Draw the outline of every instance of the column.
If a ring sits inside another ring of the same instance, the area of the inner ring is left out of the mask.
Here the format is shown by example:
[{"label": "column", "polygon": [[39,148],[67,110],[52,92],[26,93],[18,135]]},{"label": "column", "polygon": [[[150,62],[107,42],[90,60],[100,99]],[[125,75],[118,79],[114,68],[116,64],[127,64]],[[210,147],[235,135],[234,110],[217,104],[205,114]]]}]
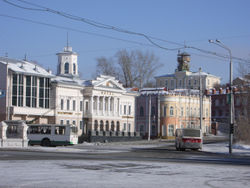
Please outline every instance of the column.
[{"label": "column", "polygon": [[103,116],[105,113],[105,97],[103,95]]},{"label": "column", "polygon": [[108,110],[108,115],[110,115],[110,107],[111,105],[110,104],[111,100],[110,102],[111,98],[112,97],[108,97],[108,105],[107,112]]},{"label": "column", "polygon": [[99,96],[97,96],[97,110],[96,108],[97,112],[97,115],[99,115],[99,104],[100,100],[99,102]]},{"label": "column", "polygon": [[91,115],[93,115],[93,106],[94,108],[93,104],[94,100],[93,96],[91,96],[90,103],[91,103],[90,108]]}]

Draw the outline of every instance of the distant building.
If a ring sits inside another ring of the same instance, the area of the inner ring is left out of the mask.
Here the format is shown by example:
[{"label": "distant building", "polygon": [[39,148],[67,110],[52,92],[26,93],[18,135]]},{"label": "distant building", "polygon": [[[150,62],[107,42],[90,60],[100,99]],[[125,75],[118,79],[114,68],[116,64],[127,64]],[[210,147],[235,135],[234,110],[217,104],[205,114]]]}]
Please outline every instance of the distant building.
[{"label": "distant building", "polygon": [[[230,107],[230,92],[229,88],[223,89],[222,88],[218,90],[212,89],[214,90],[207,91],[207,96],[210,96],[212,101],[212,121],[218,123],[218,128],[221,132],[228,133],[229,129],[229,123],[230,111],[229,113]],[[250,112],[249,107],[249,87],[235,87],[233,88],[234,98],[234,108],[233,119],[237,121],[242,117],[248,117]]]},{"label": "distant building", "polygon": [[204,91],[207,89],[211,89],[215,87],[216,85],[220,84],[220,78],[211,74],[204,72],[191,72],[189,63],[190,61],[190,56],[189,54],[184,52],[185,53],[179,53],[177,58],[178,62],[178,66],[174,74],[167,74],[155,77],[156,81],[156,86],[159,87],[165,87],[172,90],[175,89],[199,89],[200,81],[200,76],[201,78],[202,90]]},{"label": "distant building", "polygon": [[[174,133],[177,128],[200,128],[200,102],[199,91],[195,90],[191,90],[179,89],[170,91],[166,91],[165,88],[148,88],[140,90],[140,96],[138,96],[136,102],[137,106],[136,111],[136,119],[137,125],[136,130],[142,134],[146,138],[150,129],[150,137],[172,138],[174,137]],[[203,133],[210,133],[211,129],[211,101],[210,97],[203,97],[203,108],[202,125],[202,129]]]}]

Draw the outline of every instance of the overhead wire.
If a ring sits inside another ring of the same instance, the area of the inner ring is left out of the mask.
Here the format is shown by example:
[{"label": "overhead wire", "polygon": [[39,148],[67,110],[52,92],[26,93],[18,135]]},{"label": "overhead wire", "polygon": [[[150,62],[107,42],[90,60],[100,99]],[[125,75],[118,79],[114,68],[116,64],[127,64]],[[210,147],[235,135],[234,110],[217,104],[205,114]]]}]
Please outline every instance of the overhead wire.
[{"label": "overhead wire", "polygon": [[[124,33],[141,36],[145,38],[147,40],[153,45],[159,48],[170,51],[175,51],[183,49],[188,49],[186,48],[197,50],[203,53],[209,54],[223,58],[229,58],[229,56],[227,55],[220,54],[192,46],[189,46],[181,44],[176,42],[160,39],[155,37],[149,36],[143,33],[136,32],[127,30],[117,27],[105,24],[81,17],[60,11],[54,10],[34,3],[28,2],[24,0],[17,0],[17,1],[39,8],[33,8],[25,7],[12,3],[8,0],[1,0],[11,5],[15,6],[19,8],[23,8],[27,10],[38,11],[46,11],[55,14],[74,20],[83,22],[99,28],[113,30]],[[152,40],[153,39],[169,43],[181,46],[182,47],[176,48],[167,48],[160,45]],[[236,60],[241,61],[246,63],[250,63],[250,60],[247,60],[242,58],[234,57],[235,56],[231,57]],[[52,25],[50,24],[45,24],[48,25]]]}]

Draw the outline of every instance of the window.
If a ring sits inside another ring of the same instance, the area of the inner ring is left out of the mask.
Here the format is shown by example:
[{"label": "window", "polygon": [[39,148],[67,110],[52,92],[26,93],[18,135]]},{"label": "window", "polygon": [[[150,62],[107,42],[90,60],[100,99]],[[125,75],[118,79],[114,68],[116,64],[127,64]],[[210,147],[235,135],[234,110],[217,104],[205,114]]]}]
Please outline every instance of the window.
[{"label": "window", "polygon": [[23,82],[23,75],[19,75],[18,84],[19,82],[18,87],[18,106],[23,106],[23,87],[24,89]]},{"label": "window", "polygon": [[17,106],[17,85],[18,85],[17,81],[18,77],[17,79],[18,75],[17,74],[13,74],[12,87],[12,104],[13,106]]},{"label": "window", "polygon": [[76,125],[76,121],[74,119],[72,122],[73,125]]},{"label": "window", "polygon": [[182,85],[182,80],[179,80],[179,87],[183,86]]},{"label": "window", "polygon": [[76,109],[76,102],[77,101],[73,100],[73,111],[77,110]]},{"label": "window", "polygon": [[74,62],[73,67],[73,74],[76,74],[76,64]]},{"label": "window", "polygon": [[119,121],[117,121],[116,126],[116,131],[119,132],[120,130],[120,125]]},{"label": "window", "polygon": [[60,124],[63,125],[64,121],[62,120],[60,120]]},{"label": "window", "polygon": [[31,106],[31,76],[26,76],[26,106],[29,107]]},{"label": "window", "polygon": [[189,116],[189,108],[187,106],[186,111],[186,116]]},{"label": "window", "polygon": [[171,80],[171,88],[174,88],[174,80]]},{"label": "window", "polygon": [[88,101],[86,101],[85,106],[85,110],[88,111]]},{"label": "window", "polygon": [[181,109],[181,116],[184,116],[184,110],[182,106]]},{"label": "window", "polygon": [[69,63],[67,61],[64,66],[64,72],[65,74],[69,74]]},{"label": "window", "polygon": [[83,111],[83,101],[80,101],[80,111]]},{"label": "window", "polygon": [[140,116],[143,117],[144,115],[144,110],[142,106],[140,108]]},{"label": "window", "polygon": [[44,98],[45,102],[45,108],[49,108],[49,104],[50,92],[50,79],[49,78],[45,78],[45,100]]},{"label": "window", "polygon": [[198,84],[197,83],[197,80],[194,80],[194,85]]},{"label": "window", "polygon": [[191,80],[188,80],[189,87],[191,84]]},{"label": "window", "polygon": [[83,129],[83,121],[80,121],[80,129]]},{"label": "window", "polygon": [[98,122],[99,121],[95,120],[94,125],[94,130],[97,131],[98,129]]},{"label": "window", "polygon": [[100,131],[104,131],[104,124],[102,120],[100,122]]},{"label": "window", "polygon": [[170,116],[173,116],[174,114],[174,109],[171,105],[170,110]]},{"label": "window", "polygon": [[168,125],[168,136],[174,136],[174,125]]},{"label": "window", "polygon": [[61,99],[61,110],[65,109],[64,108],[64,101],[65,100]]},{"label": "window", "polygon": [[128,132],[131,132],[131,124],[129,122],[128,127]]},{"label": "window", "polygon": [[106,131],[109,131],[109,122],[107,120],[105,126]]},{"label": "window", "polygon": [[65,131],[66,127],[62,126],[56,126],[55,129],[55,134],[58,135],[64,135],[65,133]]},{"label": "window", "polygon": [[124,131],[126,131],[126,123],[124,123],[123,130]]},{"label": "window", "polygon": [[124,115],[126,115],[126,105],[124,105]]},{"label": "window", "polygon": [[128,114],[129,115],[131,115],[131,105],[129,105]]},{"label": "window", "polygon": [[168,80],[166,80],[165,83],[165,87],[168,87]]},{"label": "window", "polygon": [[164,117],[166,117],[167,111],[167,106],[164,106]]},{"label": "window", "polygon": [[67,119],[66,124],[70,124],[70,121],[68,120]]},{"label": "window", "polygon": [[167,128],[166,127],[168,126],[164,125],[162,127],[162,136],[166,136]]},{"label": "window", "polygon": [[67,103],[67,110],[70,110],[70,100],[68,98]]},{"label": "window", "polygon": [[37,107],[37,103],[36,105],[37,101],[37,77],[33,76],[32,79],[32,90],[31,88],[32,94],[32,107]]}]

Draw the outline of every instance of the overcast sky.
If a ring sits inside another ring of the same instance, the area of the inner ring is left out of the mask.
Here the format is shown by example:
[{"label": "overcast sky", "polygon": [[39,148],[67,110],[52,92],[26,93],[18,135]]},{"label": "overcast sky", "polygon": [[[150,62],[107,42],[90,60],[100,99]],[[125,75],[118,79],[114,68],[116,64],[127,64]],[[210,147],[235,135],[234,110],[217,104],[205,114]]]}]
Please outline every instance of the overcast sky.
[{"label": "overcast sky", "polygon": [[[35,0],[37,1],[25,0],[39,5],[105,24],[111,25],[131,31],[141,33],[161,39],[178,43],[179,45],[164,42],[157,40],[153,41],[165,48],[179,48],[183,45],[192,46],[206,50],[224,54],[229,54],[226,50],[215,45],[208,43],[208,39],[219,39],[232,50],[233,56],[246,59],[250,59],[250,26],[249,22],[250,14],[250,1],[246,0],[188,0],[100,0]],[[69,43],[79,55],[79,69],[84,79],[91,79],[95,71],[96,63],[96,58],[101,56],[110,57],[114,55],[119,49],[151,51],[159,57],[160,61],[164,66],[158,70],[158,75],[174,72],[177,66],[177,50],[171,51],[152,46],[144,37],[98,28],[85,23],[73,20],[54,14],[44,11],[27,10],[12,6],[0,0],[0,56],[4,56],[7,52],[10,58],[23,59],[26,52],[28,60],[35,60],[45,68],[49,68],[56,72],[57,58],[56,53],[61,52],[66,44],[67,32],[69,32]],[[185,49],[185,51],[191,54],[191,70],[196,71],[201,67],[203,71],[213,74],[222,78],[222,82],[227,82],[229,78],[229,60],[225,59],[221,60],[214,56],[191,49]],[[8,0],[9,2],[17,4],[24,7],[37,8],[21,2],[17,0]],[[26,19],[51,25],[45,25],[28,22],[20,19]],[[235,59],[234,64],[235,71],[234,76],[238,76],[236,71],[238,63]]]}]

